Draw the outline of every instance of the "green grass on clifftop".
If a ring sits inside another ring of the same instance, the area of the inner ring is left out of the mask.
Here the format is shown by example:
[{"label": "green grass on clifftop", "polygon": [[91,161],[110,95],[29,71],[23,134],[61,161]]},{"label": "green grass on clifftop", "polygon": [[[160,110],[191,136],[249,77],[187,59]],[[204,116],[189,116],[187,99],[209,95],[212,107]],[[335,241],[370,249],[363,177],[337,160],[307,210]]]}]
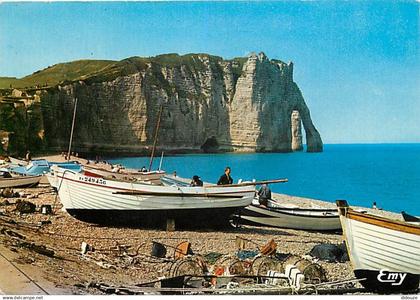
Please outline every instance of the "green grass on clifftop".
[{"label": "green grass on clifftop", "polygon": [[12,88],[27,88],[36,87],[38,84],[40,87],[47,86],[55,86],[61,82],[78,80],[90,75],[101,71],[105,68],[115,63],[114,61],[100,60],[79,60],[77,61],[57,64],[38,71],[32,74],[19,79],[8,77],[0,77],[0,88],[7,89],[12,85]]},{"label": "green grass on clifftop", "polygon": [[[175,53],[164,54],[153,57],[131,57],[120,61],[104,60],[81,60],[53,65],[22,78],[6,77],[0,77],[0,89],[6,89],[15,88],[26,89],[55,86],[59,84],[65,84],[83,79],[87,84],[114,80],[118,77],[132,74],[145,69],[151,64],[163,67],[177,67],[182,65],[187,67],[190,71],[202,71],[206,68],[201,58],[207,58],[211,65],[216,68],[220,68],[219,63],[223,61],[222,57],[202,53],[198,54],[193,54],[179,55]],[[234,73],[239,77],[243,65],[248,58],[242,57],[238,57],[227,61],[235,62],[233,69]]]}]

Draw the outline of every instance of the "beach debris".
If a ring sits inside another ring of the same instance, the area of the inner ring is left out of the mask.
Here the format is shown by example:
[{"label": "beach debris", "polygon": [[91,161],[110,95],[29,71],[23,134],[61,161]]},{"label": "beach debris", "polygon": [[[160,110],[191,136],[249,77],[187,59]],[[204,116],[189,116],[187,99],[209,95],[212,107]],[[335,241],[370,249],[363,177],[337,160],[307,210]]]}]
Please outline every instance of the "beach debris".
[{"label": "beach debris", "polygon": [[[179,276],[176,276],[167,278],[163,278],[160,280],[161,288],[183,288],[185,284],[185,276],[183,275]],[[169,293],[172,294],[174,293]],[[163,294],[165,294],[164,292]]]},{"label": "beach debris", "polygon": [[8,229],[4,227],[1,227],[0,229],[0,233],[3,234],[8,235],[8,236],[24,240],[26,239],[26,237],[15,231]]},{"label": "beach debris", "polygon": [[108,284],[100,282],[101,283],[91,282],[87,285],[86,289],[87,288],[95,288],[107,294],[124,295],[140,295],[144,294],[144,292],[137,290],[140,288],[136,287],[126,287],[122,286],[116,287],[117,286],[112,286]]},{"label": "beach debris", "polygon": [[51,224],[53,223],[49,220],[42,220],[38,222],[37,225],[40,226]]},{"label": "beach debris", "polygon": [[229,266],[228,268],[229,274],[234,275],[249,275],[251,270],[252,262],[248,261],[238,260],[234,260]]},{"label": "beach debris", "polygon": [[165,248],[170,248],[174,249],[173,258],[175,259],[179,259],[183,258],[187,256],[194,255],[194,253],[191,248],[191,243],[187,241],[183,241],[179,243],[176,247],[158,242],[154,241],[152,241],[152,243],[151,256],[160,258],[164,258],[165,257],[167,253],[167,249]]},{"label": "beach debris", "polygon": [[6,199],[0,202],[0,206],[6,206],[10,205],[10,202]]},{"label": "beach debris", "polygon": [[274,241],[274,239],[271,239],[261,248],[260,253],[264,255],[274,255],[276,253],[277,245]]},{"label": "beach debris", "polygon": [[43,245],[38,245],[34,243],[23,241],[19,241],[17,245],[19,247],[27,248],[28,249],[40,254],[50,257],[54,257],[54,251],[50,249]]},{"label": "beach debris", "polygon": [[5,188],[1,190],[0,195],[2,197],[6,198],[10,198],[17,197],[18,195],[18,193],[16,193],[12,190],[14,189],[9,188]]},{"label": "beach debris", "polygon": [[248,250],[239,250],[236,254],[237,257],[241,260],[252,259],[260,253],[258,251]]},{"label": "beach debris", "polygon": [[286,267],[285,274],[287,277],[289,281],[289,285],[295,289],[296,290],[300,290],[301,287],[305,280],[305,276],[302,272],[302,271],[297,268],[296,266],[292,265],[287,265]]},{"label": "beach debris", "polygon": [[92,251],[94,251],[94,247],[93,247],[85,242],[82,242],[81,247],[81,254],[83,255],[90,251],[94,252]]},{"label": "beach debris", "polygon": [[[229,256],[223,259],[222,259],[210,269],[210,273],[214,276],[210,280],[211,285],[217,288],[226,287],[231,281],[238,282],[244,284],[245,282],[252,283],[253,279],[249,277],[251,268],[252,262],[248,260],[240,260],[236,257],[232,256]],[[246,277],[240,277],[244,275]]]},{"label": "beach debris", "polygon": [[157,257],[160,258],[164,258],[166,255],[167,251],[166,247],[162,244],[158,242],[152,241],[152,245],[151,256]]},{"label": "beach debris", "polygon": [[137,256],[139,253],[139,251],[140,245],[137,249],[135,253],[129,254],[129,249],[133,247],[131,245],[127,245],[121,244],[117,241],[116,240],[115,246],[109,248],[109,250],[114,252],[117,253],[117,256],[122,257],[126,256],[133,257]]},{"label": "beach debris", "polygon": [[212,283],[212,284],[215,288],[216,289],[224,288],[228,286],[231,281],[232,283],[232,278],[226,277],[218,277],[216,278],[212,278],[215,280]]},{"label": "beach debris", "polygon": [[22,200],[18,200],[16,203],[16,210],[20,212],[21,213],[34,213],[36,209],[36,205],[28,201]]},{"label": "beach debris", "polygon": [[242,250],[246,248],[246,242],[248,242],[244,239],[240,237],[236,236],[235,243],[237,247],[238,250]]},{"label": "beach debris", "polygon": [[187,257],[180,259],[175,260],[171,265],[168,272],[168,277],[173,277],[185,275],[200,275],[198,276],[204,275],[204,272],[207,271],[206,266],[201,257],[200,256],[196,256],[194,257]]},{"label": "beach debris", "polygon": [[284,273],[273,270],[269,270],[266,275],[267,277],[266,279],[265,277],[264,283],[268,285],[287,285],[289,281],[289,277],[287,277]]},{"label": "beach debris", "polygon": [[340,247],[342,251],[342,255],[340,261],[341,262],[345,262],[350,261],[348,253],[346,243],[345,245],[345,241],[344,241],[338,246]]},{"label": "beach debris", "polygon": [[37,198],[40,196],[36,193],[32,193],[34,194],[30,194],[26,195],[27,200],[28,199],[32,199]]},{"label": "beach debris", "polygon": [[286,269],[290,265],[297,268],[305,277],[305,283],[319,283],[327,281],[326,272],[320,265],[309,260],[299,257],[300,256],[290,255],[283,263]]},{"label": "beach debris", "polygon": [[210,252],[206,254],[205,253],[204,257],[209,264],[213,264],[216,263],[216,262],[219,258],[223,256],[223,254],[222,253],[214,252]]},{"label": "beach debris", "polygon": [[247,248],[247,244],[250,243],[256,246],[257,249],[260,250],[260,246],[255,242],[249,239],[242,237],[236,236],[235,239],[235,243],[237,247],[238,250],[243,250]]},{"label": "beach debris", "polygon": [[107,263],[103,261],[95,261],[93,262],[102,268],[107,269],[112,269],[117,270],[117,267],[109,263]]},{"label": "beach debris", "polygon": [[313,247],[309,253],[312,257],[315,257],[321,260],[329,262],[344,262],[349,260],[346,247],[344,243],[343,243],[339,245],[327,243],[323,243]]},{"label": "beach debris", "polygon": [[47,215],[51,214],[52,212],[52,206],[50,205],[41,205],[40,210],[42,214]]},{"label": "beach debris", "polygon": [[[272,257],[266,256],[256,256],[252,262],[251,267],[251,273],[256,276],[261,276],[266,275],[268,271],[282,272],[284,271],[283,264],[282,262]],[[263,282],[262,278],[257,278],[257,282]]]},{"label": "beach debris", "polygon": [[216,286],[217,282],[218,276],[221,276],[225,274],[225,267],[223,266],[213,266],[211,274],[212,274],[217,277],[213,277],[210,279],[210,283],[212,286]]},{"label": "beach debris", "polygon": [[177,259],[182,258],[188,255],[192,255],[194,254],[191,248],[191,243],[187,241],[183,241],[176,246],[174,253],[174,258]]}]

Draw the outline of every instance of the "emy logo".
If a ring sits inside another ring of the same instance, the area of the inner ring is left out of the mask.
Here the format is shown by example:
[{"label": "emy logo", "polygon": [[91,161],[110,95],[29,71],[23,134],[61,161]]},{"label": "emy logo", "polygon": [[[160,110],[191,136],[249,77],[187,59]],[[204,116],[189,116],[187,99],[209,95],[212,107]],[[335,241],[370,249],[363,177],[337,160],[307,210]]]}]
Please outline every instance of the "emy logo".
[{"label": "emy logo", "polygon": [[378,281],[385,283],[391,283],[391,285],[401,285],[407,275],[407,273],[395,272],[390,272],[382,269],[377,276]]}]

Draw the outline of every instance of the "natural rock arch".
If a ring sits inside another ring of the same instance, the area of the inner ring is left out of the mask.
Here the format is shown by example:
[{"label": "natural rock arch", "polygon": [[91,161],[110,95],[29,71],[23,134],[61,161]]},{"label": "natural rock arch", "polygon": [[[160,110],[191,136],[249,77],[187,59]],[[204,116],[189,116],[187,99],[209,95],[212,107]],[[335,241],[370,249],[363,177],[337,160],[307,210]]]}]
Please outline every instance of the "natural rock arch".
[{"label": "natural rock arch", "polygon": [[294,151],[301,151],[303,150],[302,131],[302,124],[299,111],[297,110],[292,110],[291,115],[291,150]]}]

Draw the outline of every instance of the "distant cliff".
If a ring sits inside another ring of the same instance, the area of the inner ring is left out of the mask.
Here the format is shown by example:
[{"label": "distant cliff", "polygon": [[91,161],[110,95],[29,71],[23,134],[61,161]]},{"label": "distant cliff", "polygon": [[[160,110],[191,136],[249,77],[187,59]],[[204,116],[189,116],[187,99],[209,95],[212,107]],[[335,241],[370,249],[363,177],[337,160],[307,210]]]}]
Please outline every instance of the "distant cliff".
[{"label": "distant cliff", "polygon": [[301,120],[306,133],[307,152],[322,152],[323,145],[319,134],[312,122],[308,108],[297,85],[293,80],[293,63],[287,64],[278,60],[270,60],[262,53],[248,57],[228,60],[206,54],[193,54],[181,56],[170,54],[148,58],[134,57],[118,62],[108,63],[101,69],[83,75],[79,74],[77,79],[67,80],[45,89],[41,94],[41,103],[46,143],[50,149],[65,150],[68,144],[74,102],[78,99],[77,115],[73,143],[76,152],[112,152],[137,153],[145,151],[151,147],[156,126],[159,107],[163,106],[158,142],[158,148],[170,151],[205,151],[209,152],[226,151],[287,152],[302,149]]}]

